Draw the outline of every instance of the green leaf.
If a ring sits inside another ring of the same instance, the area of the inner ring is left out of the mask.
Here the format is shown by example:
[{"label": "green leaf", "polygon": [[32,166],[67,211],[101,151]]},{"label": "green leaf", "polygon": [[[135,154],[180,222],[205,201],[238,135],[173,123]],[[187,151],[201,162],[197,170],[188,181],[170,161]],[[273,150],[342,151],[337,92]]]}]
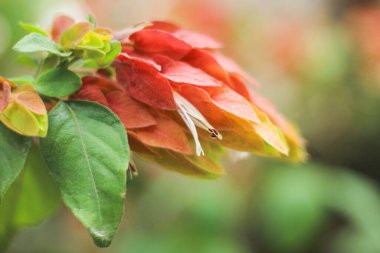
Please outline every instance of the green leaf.
[{"label": "green leaf", "polygon": [[80,22],[73,25],[62,34],[61,40],[61,44],[65,49],[74,48],[83,38],[93,27],[92,23],[86,22]]},{"label": "green leaf", "polygon": [[19,21],[21,22],[19,22],[20,27],[27,31],[31,33],[36,33],[42,35],[46,37],[49,37],[49,34],[41,28],[33,24],[28,23]]},{"label": "green leaf", "polygon": [[91,70],[96,69],[93,71],[96,71],[99,67],[99,65],[92,59],[80,59],[72,64],[71,67],[74,69],[89,69],[87,70],[94,72]]},{"label": "green leaf", "polygon": [[52,40],[40,34],[36,33],[31,33],[22,38],[21,40],[17,42],[13,49],[21,53],[26,53],[45,52],[43,51],[48,52],[59,56],[66,57],[72,54],[70,53],[72,52],[62,52]]},{"label": "green leaf", "polygon": [[73,72],[65,68],[59,67],[54,69],[49,70],[40,76],[36,83],[35,88],[39,93],[47,96],[54,97],[68,96],[78,90],[81,86],[81,80],[79,76]]},{"label": "green leaf", "polygon": [[19,229],[29,226],[37,225],[51,215],[59,205],[60,201],[60,195],[56,184],[49,175],[49,172],[45,163],[42,159],[39,150],[37,146],[33,146],[30,151],[23,171],[9,189],[0,208],[0,251],[2,252],[8,245],[10,241]]},{"label": "green leaf", "polygon": [[0,204],[4,196],[10,185],[14,182],[24,166],[28,153],[32,143],[32,139],[30,138],[24,137],[17,134],[7,128],[0,122]]},{"label": "green leaf", "polygon": [[54,178],[58,183],[65,203],[89,231],[97,245],[101,247],[107,247],[111,242],[121,220],[124,204],[126,181],[126,172],[129,161],[129,148],[125,128],[119,119],[108,108],[96,103],[84,101],[68,101],[59,103],[49,114],[49,129],[47,138],[41,140],[42,152]]},{"label": "green leaf", "polygon": [[104,47],[104,43],[106,43],[102,40],[101,36],[94,32],[89,31],[84,37],[78,44],[76,47],[76,48],[83,49],[101,49]]},{"label": "green leaf", "polygon": [[25,85],[30,84],[34,84],[35,80],[33,76],[19,76],[17,77],[9,78],[9,80],[17,84]]},{"label": "green leaf", "polygon": [[86,58],[93,59],[95,61],[102,60],[106,55],[107,54],[103,51],[99,49],[92,49],[90,50],[84,50],[83,54],[83,58],[88,59]]},{"label": "green leaf", "polygon": [[97,26],[96,23],[96,21],[94,17],[90,15],[88,18],[88,22],[92,24],[94,28]]},{"label": "green leaf", "polygon": [[117,56],[118,56],[121,51],[121,45],[119,41],[111,41],[110,43],[111,49],[109,53],[108,52],[104,59],[103,58],[99,65],[106,66],[112,63]]},{"label": "green leaf", "polygon": [[38,62],[36,58],[32,55],[28,54],[21,54],[17,55],[17,61],[18,63],[26,66],[30,68],[36,68],[38,64]]}]

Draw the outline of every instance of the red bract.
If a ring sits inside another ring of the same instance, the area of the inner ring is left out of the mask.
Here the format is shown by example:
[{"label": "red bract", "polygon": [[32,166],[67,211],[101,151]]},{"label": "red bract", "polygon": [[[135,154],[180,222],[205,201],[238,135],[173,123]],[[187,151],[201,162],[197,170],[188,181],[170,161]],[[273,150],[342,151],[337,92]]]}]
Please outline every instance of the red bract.
[{"label": "red bract", "polygon": [[6,108],[10,101],[11,95],[11,88],[16,86],[14,84],[1,77],[0,78],[0,83],[1,87],[0,92],[0,113]]},{"label": "red bract", "polygon": [[[154,107],[165,110],[175,110],[176,106],[173,95],[171,86],[169,81],[158,72],[155,68],[148,64],[132,59],[130,66],[127,64],[117,69],[117,73],[120,78],[119,79],[120,83],[128,90],[133,97],[142,102]],[[153,93],[152,90],[156,90],[160,92]]]},{"label": "red bract", "polygon": [[114,63],[116,71],[116,81],[104,76],[83,77],[83,87],[74,97],[96,101],[109,107],[120,117],[128,132],[132,150],[144,157],[154,160],[166,168],[189,175],[213,178],[224,173],[219,163],[224,147],[270,156],[285,158],[297,161],[305,159],[304,142],[295,129],[273,107],[270,103],[251,91],[244,83],[253,84],[251,88],[255,87],[256,82],[234,62],[217,51],[220,44],[208,36],[184,30],[175,25],[164,22],[153,22],[139,30],[127,29],[131,34],[118,34],[123,45],[123,51]]},{"label": "red bract", "polygon": [[366,75],[378,76],[378,71],[380,64],[380,33],[379,29],[380,15],[380,8],[376,7],[376,8],[368,6],[368,7],[353,8],[346,14],[346,18],[348,25],[349,31],[353,37],[353,41],[355,42],[358,49],[360,63],[364,65],[361,69]]},{"label": "red bract", "polygon": [[220,86],[223,84],[203,71],[197,68],[192,67],[191,65],[185,62],[173,60],[167,57],[161,56],[157,56],[153,59],[161,65],[161,72],[164,77],[170,81],[174,83],[183,84],[189,84],[197,86]]},{"label": "red bract", "polygon": [[143,30],[135,33],[129,38],[134,44],[136,50],[154,55],[155,54],[167,55],[168,56],[177,59],[184,57],[191,49],[191,46],[182,40],[175,37],[174,35],[164,31],[156,30]]},{"label": "red bract", "polygon": [[52,38],[55,42],[59,42],[64,31],[65,31],[76,22],[72,18],[65,16],[58,16],[54,21],[51,32]]},{"label": "red bract", "polygon": [[109,93],[106,98],[108,102],[109,106],[119,117],[127,129],[143,128],[151,126],[157,125],[157,121],[156,121],[154,116],[149,112],[149,107],[137,101],[130,96],[127,91],[120,92],[116,90],[115,92]]}]

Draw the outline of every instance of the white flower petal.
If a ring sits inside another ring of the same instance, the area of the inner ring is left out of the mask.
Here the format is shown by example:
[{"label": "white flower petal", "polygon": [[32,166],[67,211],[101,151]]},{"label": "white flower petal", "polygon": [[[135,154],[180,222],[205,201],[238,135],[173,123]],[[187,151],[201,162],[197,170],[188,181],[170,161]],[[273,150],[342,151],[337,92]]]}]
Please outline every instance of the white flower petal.
[{"label": "white flower petal", "polygon": [[198,156],[203,155],[204,155],[204,152],[201,145],[199,140],[197,131],[194,123],[189,116],[183,106],[179,105],[178,104],[179,108],[179,111],[178,111],[180,115],[189,129],[194,139],[196,147],[196,153]]},{"label": "white flower petal", "polygon": [[205,118],[190,102],[179,94],[175,92],[174,93],[174,98],[178,106],[183,108],[186,112],[191,118],[195,125],[211,133],[211,137],[216,138],[222,140],[222,136]]}]

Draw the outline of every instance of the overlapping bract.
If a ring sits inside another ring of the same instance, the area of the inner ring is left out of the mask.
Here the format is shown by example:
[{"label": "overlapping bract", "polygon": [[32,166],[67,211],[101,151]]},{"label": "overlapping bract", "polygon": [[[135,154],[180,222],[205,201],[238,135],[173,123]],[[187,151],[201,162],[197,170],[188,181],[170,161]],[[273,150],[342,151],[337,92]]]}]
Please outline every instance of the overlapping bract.
[{"label": "overlapping bract", "polygon": [[292,125],[279,114],[270,103],[248,89],[244,83],[250,83],[254,88],[255,82],[238,65],[217,51],[222,45],[208,36],[188,31],[166,22],[153,22],[142,27],[126,30],[116,36],[122,43],[122,52],[114,63],[116,71],[116,81],[101,75],[83,77],[83,88],[72,97],[93,100],[109,107],[120,117],[127,130],[132,150],[143,156],[154,160],[165,167],[189,175],[203,177],[216,177],[224,172],[219,164],[224,147],[269,156],[285,158],[296,161],[305,160],[304,142]]},{"label": "overlapping bract", "polygon": [[45,137],[47,133],[48,127],[47,112],[44,104],[42,100],[31,85],[26,85],[18,87],[12,82],[1,77],[0,78],[0,121],[10,129],[22,135],[29,136],[36,136]]}]

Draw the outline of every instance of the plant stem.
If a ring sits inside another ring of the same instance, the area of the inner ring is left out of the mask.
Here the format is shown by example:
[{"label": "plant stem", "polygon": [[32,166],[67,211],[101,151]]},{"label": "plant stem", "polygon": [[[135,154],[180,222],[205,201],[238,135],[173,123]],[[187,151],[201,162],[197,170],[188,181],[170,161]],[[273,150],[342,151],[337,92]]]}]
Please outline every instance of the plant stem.
[{"label": "plant stem", "polygon": [[34,78],[37,79],[42,68],[42,67],[44,64],[46,58],[46,54],[43,54],[42,58],[38,61],[37,68],[34,74]]}]

